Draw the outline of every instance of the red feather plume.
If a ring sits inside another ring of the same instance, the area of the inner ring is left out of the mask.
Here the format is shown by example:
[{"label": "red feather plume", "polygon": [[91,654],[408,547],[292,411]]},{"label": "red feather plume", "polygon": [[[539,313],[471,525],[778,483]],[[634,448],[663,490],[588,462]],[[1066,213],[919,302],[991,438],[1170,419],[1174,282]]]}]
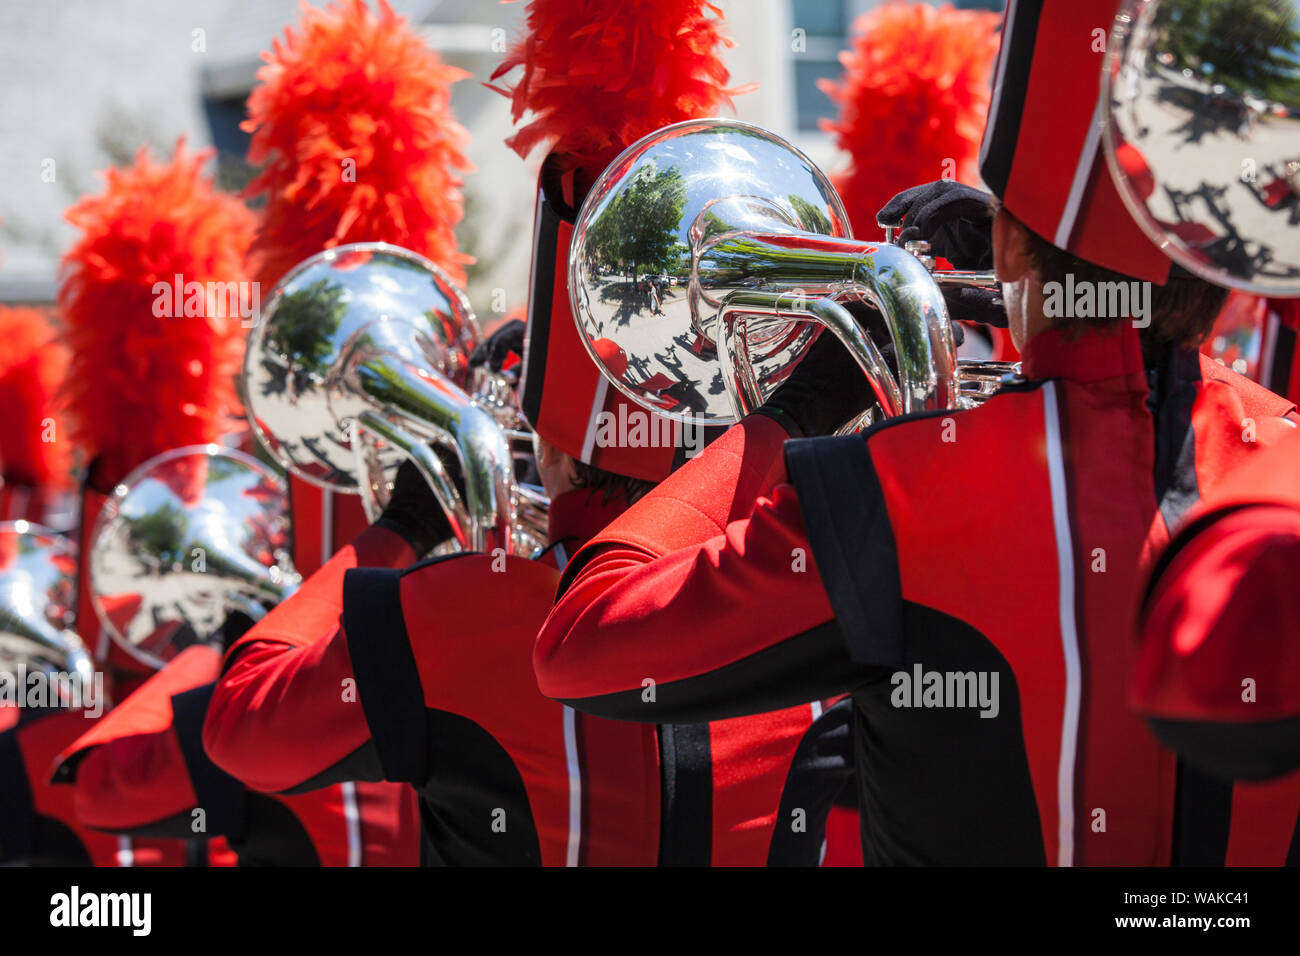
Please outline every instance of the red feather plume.
[{"label": "red feather plume", "polygon": [[303,6],[300,30],[286,29],[284,41],[276,40],[257,76],[262,83],[250,95],[244,129],[253,134],[247,159],[264,167],[247,191],[250,196],[266,195],[267,207],[252,249],[253,270],[267,290],[298,262],[326,248],[355,241],[387,241],[418,252],[442,267],[456,283],[465,283],[464,265],[474,260],[458,251],[453,228],[463,215],[462,173],[473,169],[463,151],[470,137],[450,111],[450,85],[468,74],[445,63],[381,0],[375,14],[360,0],[344,0],[322,11]]},{"label": "red feather plume", "polygon": [[71,437],[65,435],[56,409],[57,395],[67,361],[66,351],[57,339],[57,334],[47,315],[37,308],[0,307],[0,340],[5,346],[0,352],[0,409],[4,409],[4,420],[0,430],[0,462],[5,480],[37,488],[61,489],[71,485]]},{"label": "red feather plume", "polygon": [[506,141],[523,158],[539,145],[570,158],[574,165],[598,172],[620,151],[650,132],[672,123],[715,114],[723,104],[731,107],[731,96],[752,88],[727,89],[729,74],[717,52],[732,43],[722,35],[722,11],[704,0],[530,0],[527,11],[527,35],[513,45],[491,79],[496,80],[519,66],[524,71],[515,87],[493,88],[511,98],[514,121],[530,111],[534,118]]},{"label": "red feather plume", "polygon": [[874,235],[876,212],[897,192],[920,183],[947,177],[971,184],[978,184],[977,158],[990,98],[990,78],[998,47],[998,15],[988,11],[956,10],[950,4],[937,8],[925,3],[888,2],[857,19],[851,49],[839,55],[846,72],[839,84],[823,79],[818,85],[841,109],[837,121],[823,120],[822,127],[835,135],[838,146],[850,155],[850,168],[835,181],[857,235]]},{"label": "red feather plume", "polygon": [[[111,485],[148,457],[179,445],[217,441],[242,412],[234,384],[241,362],[245,335],[240,315],[212,297],[199,296],[176,303],[170,291],[177,275],[185,285],[247,281],[244,257],[252,237],[254,217],[236,198],[217,192],[200,168],[212,154],[188,152],[181,140],[169,162],[157,162],[142,148],[131,168],[107,171],[107,189],[78,201],[65,215],[83,234],[64,257],[59,303],[71,356],[64,388],[75,439],[98,464],[97,486]],[[155,292],[155,282],[169,287],[165,296]]]}]

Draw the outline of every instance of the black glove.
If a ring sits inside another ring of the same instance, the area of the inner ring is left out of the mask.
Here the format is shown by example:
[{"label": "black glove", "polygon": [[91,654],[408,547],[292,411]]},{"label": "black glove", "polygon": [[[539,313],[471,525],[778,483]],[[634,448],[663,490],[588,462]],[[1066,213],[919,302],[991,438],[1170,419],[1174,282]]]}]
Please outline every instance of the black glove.
[{"label": "black glove", "polygon": [[[781,423],[791,437],[809,437],[829,434],[874,403],[875,397],[864,373],[834,334],[824,329],[815,343],[790,375],[755,413],[765,415]],[[892,348],[887,359],[892,360]]]},{"label": "black glove", "polygon": [[978,323],[1001,328],[1008,328],[1008,323],[1001,288],[990,289],[977,287],[941,286],[941,291],[947,305],[949,317],[954,323],[952,327],[956,344],[960,345],[962,341],[956,336],[962,327],[955,322],[964,321]]},{"label": "black glove", "polygon": [[[756,412],[779,421],[792,437],[808,437],[829,434],[876,402],[875,394],[862,370],[833,333],[825,329],[813,346],[787,379]],[[864,302],[844,302],[844,306],[852,315],[857,323],[876,344],[889,370],[897,381],[898,371],[895,347],[883,317],[877,310]],[[963,344],[965,332],[960,325],[952,324],[955,347]]]},{"label": "black glove", "polygon": [[472,369],[486,364],[490,372],[499,373],[512,352],[522,360],[524,345],[525,322],[517,319],[506,322],[478,345],[470,356],[469,363]]},{"label": "black glove", "polygon": [[[408,458],[399,467],[388,504],[375,524],[399,534],[421,558],[452,536],[451,526],[440,503],[414,463]],[[433,448],[454,481],[459,479],[459,467],[453,456],[439,448]]]},{"label": "black glove", "polygon": [[990,202],[991,196],[983,191],[952,181],[942,180],[910,188],[894,196],[876,215],[880,221],[904,223],[898,238],[899,244],[914,240],[929,241],[932,255],[947,259],[958,270],[987,270],[993,268],[992,231],[993,208]]},{"label": "black glove", "polygon": [[223,622],[221,627],[211,638],[209,642],[223,650],[233,644],[253,627],[256,622],[242,611],[231,611]]}]

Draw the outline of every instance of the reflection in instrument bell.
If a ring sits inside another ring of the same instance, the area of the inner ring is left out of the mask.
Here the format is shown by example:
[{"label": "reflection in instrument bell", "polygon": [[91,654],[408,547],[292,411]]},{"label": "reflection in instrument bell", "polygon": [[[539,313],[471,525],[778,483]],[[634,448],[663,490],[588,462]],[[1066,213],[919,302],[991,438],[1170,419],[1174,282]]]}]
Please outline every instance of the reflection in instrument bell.
[{"label": "reflection in instrument bell", "polygon": [[[321,252],[295,267],[277,285],[247,346],[243,382],[249,415],[262,442],[284,466],[305,479],[336,490],[362,494],[369,518],[376,519],[403,458],[411,459],[429,483],[447,515],[459,548],[531,550],[534,501],[515,481],[509,433],[496,419],[496,409],[480,406],[463,390],[468,383],[468,358],[478,340],[474,315],[464,294],[432,262],[408,250],[382,243],[357,243]],[[430,443],[452,455],[459,470],[463,491]]]},{"label": "reflection in instrument bell", "polygon": [[[800,151],[771,132],[736,121],[709,119],[675,123],[643,138],[614,161],[592,187],[575,224],[569,263],[571,308],[592,358],[615,387],[641,406],[685,423],[720,424],[735,420],[761,403],[789,374],[824,326],[840,338],[868,377],[883,414],[956,407],[983,396],[985,389],[964,384],[939,283],[990,284],[994,276],[982,273],[931,274],[923,245],[907,250],[891,242],[853,239],[842,204],[826,176]],[[844,306],[862,302],[880,312],[894,347],[896,373],[877,345]]]},{"label": "reflection in instrument bell", "polygon": [[74,542],[42,526],[25,521],[0,522],[0,672],[16,674],[25,669],[27,673],[65,674],[87,687],[95,672],[91,657],[74,628],[76,590],[77,552]]},{"label": "reflection in instrument bell", "polygon": [[1110,171],[1128,208],[1146,234],[1178,264],[1206,281],[1266,296],[1300,296],[1300,0],[1248,0],[1219,4],[1182,0],[1125,0],[1113,24],[1102,86],[1108,107],[1104,146]]},{"label": "reflection in instrument bell", "polygon": [[134,658],[159,669],[189,645],[213,639],[231,613],[239,612],[256,621],[297,587],[299,579],[289,560],[289,527],[283,482],[269,468],[244,453],[214,445],[175,448],[146,461],[119,484],[102,509],[92,537],[89,571],[91,604],[108,635]]}]

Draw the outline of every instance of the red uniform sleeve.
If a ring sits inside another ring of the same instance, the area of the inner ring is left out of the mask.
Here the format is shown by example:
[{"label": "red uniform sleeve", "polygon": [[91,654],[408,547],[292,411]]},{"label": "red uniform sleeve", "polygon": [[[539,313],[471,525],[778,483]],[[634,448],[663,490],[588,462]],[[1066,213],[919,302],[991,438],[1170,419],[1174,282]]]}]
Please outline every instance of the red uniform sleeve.
[{"label": "red uniform sleeve", "polygon": [[770,497],[752,498],[785,477],[778,450],[785,434],[771,421],[751,416],[637,504],[574,559],[581,568],[546,621],[535,647],[534,663],[541,691],[578,709],[602,716],[656,723],[696,722],[778,709],[849,690],[863,679],[863,670],[851,660],[815,566],[793,486],[780,483]]},{"label": "red uniform sleeve", "polygon": [[293,596],[279,605],[226,652],[226,668],[215,688],[204,726],[203,744],[214,763],[253,789],[271,792],[317,787],[344,780],[377,780],[383,777],[370,746],[370,734],[358,696],[345,634],[341,627],[344,575],[353,567],[403,568],[416,559],[410,547],[394,532],[372,526],[312,575]]},{"label": "red uniform sleeve", "polygon": [[1268,504],[1242,507],[1216,517],[1185,542],[1163,571],[1147,602],[1142,629],[1142,644],[1134,675],[1133,702],[1151,723],[1157,735],[1191,761],[1220,774],[1254,779],[1281,775],[1300,767],[1300,598],[1293,583],[1300,563],[1300,510]]},{"label": "red uniform sleeve", "polygon": [[51,786],[48,777],[55,755],[98,718],[83,710],[55,709],[33,712],[14,707],[3,707],[3,720],[22,717],[0,735],[0,863],[25,862],[32,865],[117,865],[117,838],[83,828],[76,818],[73,792],[67,786]]},{"label": "red uniform sleeve", "polygon": [[192,838],[190,812],[200,804],[173,711],[173,696],[210,684],[216,677],[221,663],[221,652],[210,646],[197,645],[186,649],[60,754],[54,779],[75,784],[75,804],[78,820],[85,826],[117,833],[131,833]]}]

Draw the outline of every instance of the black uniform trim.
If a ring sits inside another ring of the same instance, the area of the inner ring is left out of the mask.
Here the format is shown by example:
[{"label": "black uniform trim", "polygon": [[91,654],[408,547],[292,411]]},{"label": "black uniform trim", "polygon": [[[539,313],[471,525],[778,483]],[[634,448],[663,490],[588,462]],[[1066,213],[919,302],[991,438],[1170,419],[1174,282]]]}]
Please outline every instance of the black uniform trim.
[{"label": "black uniform trim", "polygon": [[920,664],[923,670],[998,676],[998,716],[985,718],[975,706],[895,706],[895,693],[907,698],[893,678],[871,682],[855,691],[855,758],[866,865],[1045,866],[1047,860],[1025,744],[1017,678],[1006,658],[988,637],[963,620],[910,601],[905,606],[908,640],[906,670]]},{"label": "black uniform trim", "polygon": [[1300,717],[1245,723],[1221,723],[1148,717],[1147,722],[1158,739],[1193,765],[1213,774],[1246,780],[1264,780],[1284,775],[1300,768]]},{"label": "black uniform trim", "polygon": [[296,786],[277,792],[289,795],[298,794],[321,789],[341,782],[378,782],[387,780],[373,738],[371,738],[345,757],[327,769],[314,775]]},{"label": "black uniform trim", "polygon": [[1201,380],[1199,358],[1193,349],[1171,348],[1161,359],[1157,368],[1148,370],[1148,409],[1153,417],[1155,444],[1155,495],[1167,528],[1175,528],[1181,519],[1200,498],[1195,465],[1195,434],[1192,422],[1192,415]]},{"label": "black uniform trim", "polygon": [[844,693],[882,672],[851,661],[838,624],[832,620],[711,672],[654,685],[654,701],[645,699],[648,689],[638,688],[606,695],[559,700],[579,711],[601,717],[645,723],[697,722],[711,721],[778,710]]},{"label": "black uniform trim", "polygon": [[661,725],[658,730],[661,768],[661,805],[660,866],[711,866],[712,834],[712,794],[713,790],[711,748],[708,723]]},{"label": "black uniform trim", "polygon": [[304,866],[317,867],[321,865],[319,854],[307,830],[291,809],[274,797],[248,790],[247,795],[245,839],[229,839],[231,848],[238,855],[238,866]]},{"label": "black uniform trim", "polygon": [[529,422],[537,423],[540,415],[547,362],[558,243],[558,230],[562,221],[544,193],[539,193],[534,241],[534,254],[529,297],[529,308],[520,401],[523,414]]},{"label": "black uniform trim", "polygon": [[1279,395],[1287,395],[1290,383],[1293,363],[1297,346],[1297,332],[1279,320],[1276,324],[1276,332],[1273,350],[1273,361],[1268,373],[1268,381],[1264,383],[1269,390]]},{"label": "black uniform trim", "polygon": [[1004,197],[1013,163],[1020,130],[1022,114],[1037,40],[1038,26],[1044,0],[1012,0],[1008,6],[1008,15],[1013,17],[1010,22],[1004,17],[1001,56],[1006,58],[1001,87],[993,91],[998,101],[994,123],[985,133],[980,159],[980,176],[995,196]]},{"label": "black uniform trim", "polygon": [[27,858],[33,851],[34,809],[31,791],[16,731],[12,729],[0,734],[0,862],[12,862]]},{"label": "black uniform trim", "polygon": [[[837,798],[851,781],[853,770],[853,699],[846,697],[823,711],[804,734],[796,750],[783,790],[767,862],[767,866],[816,866],[820,863],[828,815]],[[802,824],[801,828],[795,827],[797,818]]]},{"label": "black uniform trim", "polygon": [[1174,819],[1174,842],[1171,864],[1177,866],[1225,866],[1231,824],[1233,785],[1231,781],[1210,775],[1180,760],[1177,765]]},{"label": "black uniform trim", "polygon": [[[243,835],[245,823],[245,788],[241,782],[215,765],[208,756],[202,745],[202,730],[206,714],[216,686],[216,682],[172,696],[173,725],[199,807],[205,811],[207,832],[237,839]],[[191,838],[194,834],[191,830],[183,835]]]},{"label": "black uniform trim", "polygon": [[882,489],[863,436],[792,440],[785,444],[786,469],[798,493],[804,526],[824,585],[853,661],[862,664],[895,668],[903,659],[903,618],[897,550]]},{"label": "black uniform trim", "polygon": [[419,783],[428,777],[425,706],[414,655],[402,615],[400,587],[401,570],[374,568],[349,569],[344,578],[343,625],[365,716],[387,781]]},{"label": "black uniform trim", "polygon": [[485,730],[469,718],[446,711],[428,710],[421,721],[429,748],[428,763],[431,775],[419,783],[422,836],[421,865],[474,866],[494,865],[541,866],[540,843],[523,779],[511,755]]}]

